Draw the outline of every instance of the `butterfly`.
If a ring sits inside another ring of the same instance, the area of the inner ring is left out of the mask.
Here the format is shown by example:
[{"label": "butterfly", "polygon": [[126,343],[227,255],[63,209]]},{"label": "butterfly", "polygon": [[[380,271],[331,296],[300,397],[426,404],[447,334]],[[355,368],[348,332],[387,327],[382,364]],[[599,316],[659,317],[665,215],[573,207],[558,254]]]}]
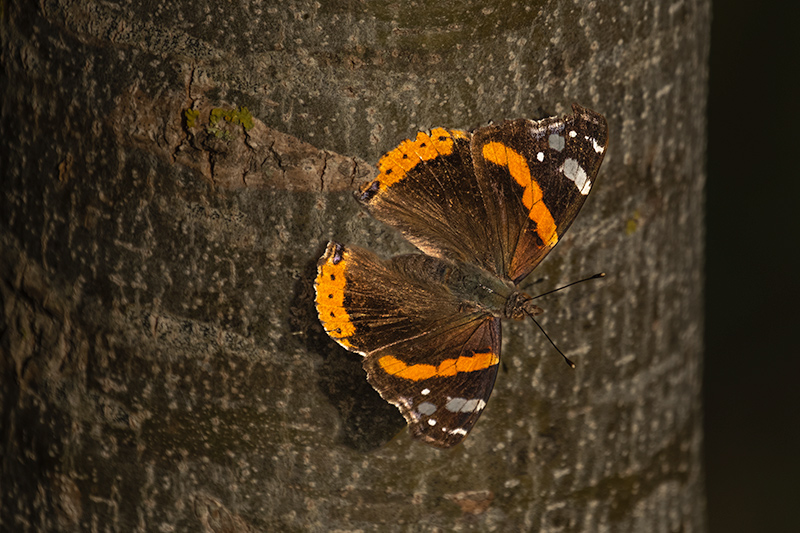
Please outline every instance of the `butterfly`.
[{"label": "butterfly", "polygon": [[471,133],[437,127],[402,143],[379,159],[379,176],[363,186],[355,198],[374,217],[400,231],[421,252],[382,259],[368,250],[331,241],[319,261],[315,285],[318,316],[327,334],[346,349],[361,354],[369,383],[403,414],[414,437],[439,448],[449,448],[461,442],[476,423],[493,389],[500,359],[501,319],[520,320],[543,312],[518,286],[564,236],[592,189],[607,148],[608,132],[604,116],[575,104],[571,115],[538,120],[520,119],[482,127]]}]

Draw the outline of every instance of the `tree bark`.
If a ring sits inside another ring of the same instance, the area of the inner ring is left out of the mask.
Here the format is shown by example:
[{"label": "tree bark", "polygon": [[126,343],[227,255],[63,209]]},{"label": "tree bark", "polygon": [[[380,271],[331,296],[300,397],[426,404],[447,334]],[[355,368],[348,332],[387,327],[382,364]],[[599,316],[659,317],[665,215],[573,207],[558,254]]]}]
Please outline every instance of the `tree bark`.
[{"label": "tree bark", "polygon": [[[44,0],[2,3],[2,180],[0,240],[2,497],[0,527],[15,531],[438,531],[703,531],[705,526],[701,448],[701,363],[705,107],[710,6],[708,1],[647,1],[628,5],[581,1],[424,3],[192,1],[111,3]],[[351,191],[374,174],[378,156],[420,130],[440,126],[470,130],[492,120],[566,113],[574,101],[606,115],[610,131],[609,149],[594,191],[568,235],[535,274],[547,289],[605,269],[608,278],[546,298],[542,325],[579,367],[572,372],[531,324],[504,324],[503,365],[486,411],[465,443],[445,452],[410,440],[399,413],[367,385],[359,357],[340,348],[323,334],[313,306],[314,267],[329,237],[388,255],[412,249],[394,232],[359,211]]]}]

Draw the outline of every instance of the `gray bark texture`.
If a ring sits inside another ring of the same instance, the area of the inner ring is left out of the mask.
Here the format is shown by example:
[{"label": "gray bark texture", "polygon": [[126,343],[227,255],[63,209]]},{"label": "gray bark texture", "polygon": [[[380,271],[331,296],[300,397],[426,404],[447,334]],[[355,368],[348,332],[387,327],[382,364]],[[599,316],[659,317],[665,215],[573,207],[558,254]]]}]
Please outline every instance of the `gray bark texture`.
[{"label": "gray bark texture", "polygon": [[[480,2],[280,2],[196,0],[134,2],[5,0],[0,5],[2,40],[2,190],[0,196],[0,296],[2,307],[0,422],[2,531],[704,531],[701,389],[705,109],[710,12],[708,0]],[[359,356],[339,348],[321,330],[312,301],[315,264],[329,238],[366,247],[386,256],[412,249],[397,233],[361,212],[351,192],[372,175],[379,156],[416,132],[438,126],[471,130],[492,120],[568,113],[575,101],[607,116],[611,142],[595,188],[572,229],[531,278],[544,278],[540,292],[604,269],[606,278],[541,300],[543,326],[578,366],[571,371],[532,323],[505,323],[502,365],[492,399],[466,442],[445,452],[410,440],[399,413],[367,384]]]}]

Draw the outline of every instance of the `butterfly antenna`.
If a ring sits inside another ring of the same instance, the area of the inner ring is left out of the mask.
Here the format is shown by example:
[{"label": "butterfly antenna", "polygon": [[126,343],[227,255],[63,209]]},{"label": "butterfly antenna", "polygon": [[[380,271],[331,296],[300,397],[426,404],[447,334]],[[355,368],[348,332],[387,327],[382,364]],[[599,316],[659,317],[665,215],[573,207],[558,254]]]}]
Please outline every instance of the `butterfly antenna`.
[{"label": "butterfly antenna", "polygon": [[[568,358],[557,346],[538,322],[530,312],[528,315],[541,331],[547,339],[556,350],[564,359],[567,364],[572,368],[575,369],[576,367],[575,363]],[[591,279],[590,277],[586,279]]]},{"label": "butterfly antenna", "polygon": [[576,284],[591,280],[605,277],[605,273],[601,272],[592,276],[576,281],[572,282],[568,284],[532,297],[532,299],[536,299],[550,294],[567,288]]}]

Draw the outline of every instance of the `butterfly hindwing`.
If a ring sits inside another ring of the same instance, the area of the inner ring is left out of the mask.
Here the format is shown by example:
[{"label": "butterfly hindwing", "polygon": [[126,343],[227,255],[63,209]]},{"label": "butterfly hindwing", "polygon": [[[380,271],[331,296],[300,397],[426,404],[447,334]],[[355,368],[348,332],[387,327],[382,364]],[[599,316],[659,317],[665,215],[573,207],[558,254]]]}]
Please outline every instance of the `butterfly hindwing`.
[{"label": "butterfly hindwing", "polygon": [[367,250],[331,242],[319,262],[316,280],[316,305],[320,320],[328,334],[342,346],[363,355],[420,337],[433,335],[440,327],[451,328],[476,319],[475,317],[461,311],[461,303],[445,286],[433,279],[432,272],[439,261],[431,256],[412,254],[383,260]]},{"label": "butterfly hindwing", "polygon": [[374,217],[400,230],[409,241],[426,254],[451,260],[489,266],[494,265],[492,236],[485,225],[476,222],[485,220],[487,215],[472,163],[470,142],[471,134],[456,130],[434,128],[430,133],[420,132],[413,141],[407,140],[383,156],[379,163],[379,176],[363,187],[356,198]]}]

